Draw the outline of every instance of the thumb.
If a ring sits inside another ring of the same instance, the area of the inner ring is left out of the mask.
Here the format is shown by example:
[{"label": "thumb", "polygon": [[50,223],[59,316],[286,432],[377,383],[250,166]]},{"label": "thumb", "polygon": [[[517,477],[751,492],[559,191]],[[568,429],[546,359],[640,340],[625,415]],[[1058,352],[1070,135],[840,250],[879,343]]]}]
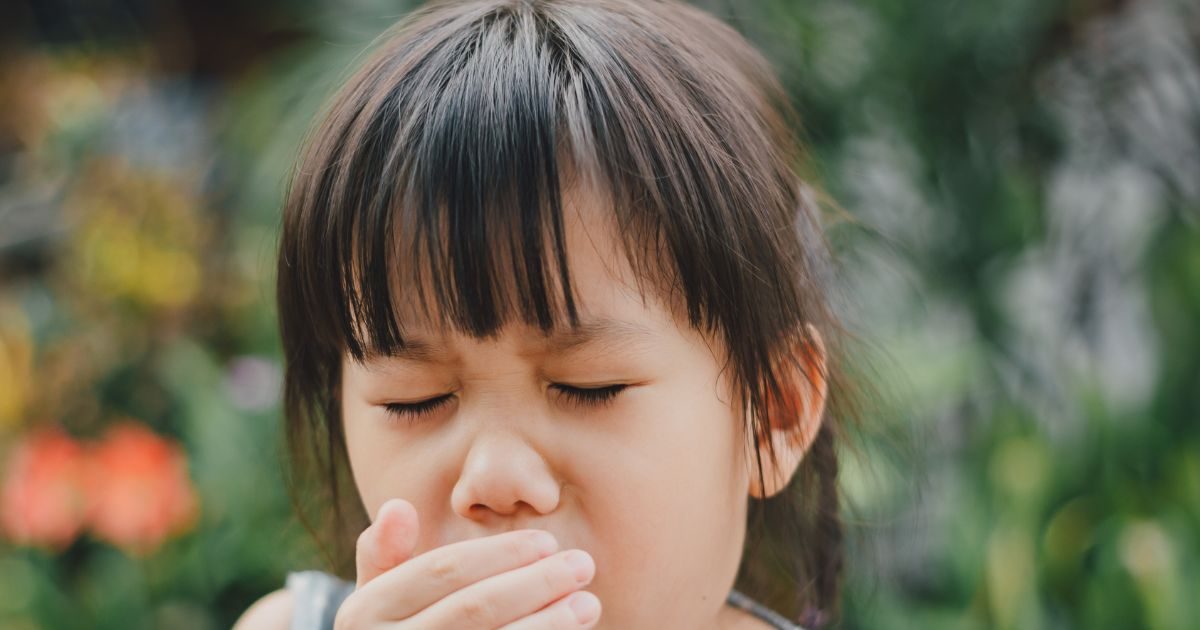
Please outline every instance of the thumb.
[{"label": "thumb", "polygon": [[412,504],[402,499],[394,498],[387,501],[380,507],[374,520],[359,536],[356,545],[356,559],[357,579],[356,588],[360,588],[374,578],[409,559],[415,547],[419,530],[418,516]]}]

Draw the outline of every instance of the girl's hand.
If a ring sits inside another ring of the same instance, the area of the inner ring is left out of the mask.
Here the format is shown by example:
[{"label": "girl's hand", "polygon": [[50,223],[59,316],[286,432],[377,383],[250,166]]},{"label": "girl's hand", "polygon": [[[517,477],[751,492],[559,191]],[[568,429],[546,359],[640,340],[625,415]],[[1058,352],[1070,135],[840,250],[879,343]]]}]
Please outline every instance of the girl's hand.
[{"label": "girl's hand", "polygon": [[410,502],[394,498],[383,504],[375,521],[360,535],[356,544],[357,588],[341,605],[335,619],[335,630],[355,630],[383,626],[396,630],[424,630],[476,628],[512,630],[535,630],[591,628],[599,617],[600,605],[594,594],[579,590],[591,581],[596,567],[588,553],[577,549],[559,552],[557,540],[547,532],[539,530],[520,530],[449,544],[412,558],[418,531],[418,516]]}]

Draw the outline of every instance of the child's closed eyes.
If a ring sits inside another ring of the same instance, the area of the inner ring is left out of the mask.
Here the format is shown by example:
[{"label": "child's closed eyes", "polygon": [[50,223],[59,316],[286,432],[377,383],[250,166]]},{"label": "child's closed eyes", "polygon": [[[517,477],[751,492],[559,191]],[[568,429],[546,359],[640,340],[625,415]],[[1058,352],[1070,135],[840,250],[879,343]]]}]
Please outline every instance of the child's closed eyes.
[{"label": "child's closed eyes", "polygon": [[[620,392],[629,386],[625,384],[620,384],[587,388],[561,384],[552,384],[551,387],[561,393],[562,397],[581,407],[596,407],[604,405],[612,401]],[[382,405],[387,411],[398,418],[409,422],[413,422],[433,413],[452,402],[453,394],[447,394],[415,402],[402,403],[400,402],[386,403]]]}]

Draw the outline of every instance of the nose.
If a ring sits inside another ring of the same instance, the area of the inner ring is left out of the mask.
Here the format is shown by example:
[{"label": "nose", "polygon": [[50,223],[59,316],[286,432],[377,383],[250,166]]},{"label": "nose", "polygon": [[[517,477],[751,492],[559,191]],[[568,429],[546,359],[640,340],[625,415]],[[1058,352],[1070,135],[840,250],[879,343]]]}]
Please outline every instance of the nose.
[{"label": "nose", "polygon": [[482,522],[499,516],[514,516],[525,510],[541,515],[555,511],[560,499],[560,486],[549,465],[537,450],[521,436],[505,432],[498,432],[483,436],[478,436],[471,446],[451,495],[452,509],[460,516]]}]

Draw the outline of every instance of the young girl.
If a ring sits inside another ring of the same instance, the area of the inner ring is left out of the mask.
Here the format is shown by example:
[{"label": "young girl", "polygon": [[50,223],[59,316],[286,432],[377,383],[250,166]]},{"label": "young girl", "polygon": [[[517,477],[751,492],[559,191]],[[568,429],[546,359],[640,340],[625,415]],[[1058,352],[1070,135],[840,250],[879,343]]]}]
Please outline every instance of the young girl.
[{"label": "young girl", "polygon": [[315,532],[329,550],[332,572],[299,571],[243,615],[242,628],[507,628],[720,629],[818,627],[836,614],[841,556],[833,424],[844,395],[836,359],[841,335],[825,296],[825,248],[811,195],[797,174],[802,160],[787,99],[767,63],[734,30],[696,8],[666,0],[474,0],[431,4],[402,21],[334,98],[302,153],[285,205],[278,269],[278,305],[286,363],[285,414],[300,516],[327,515]]}]

